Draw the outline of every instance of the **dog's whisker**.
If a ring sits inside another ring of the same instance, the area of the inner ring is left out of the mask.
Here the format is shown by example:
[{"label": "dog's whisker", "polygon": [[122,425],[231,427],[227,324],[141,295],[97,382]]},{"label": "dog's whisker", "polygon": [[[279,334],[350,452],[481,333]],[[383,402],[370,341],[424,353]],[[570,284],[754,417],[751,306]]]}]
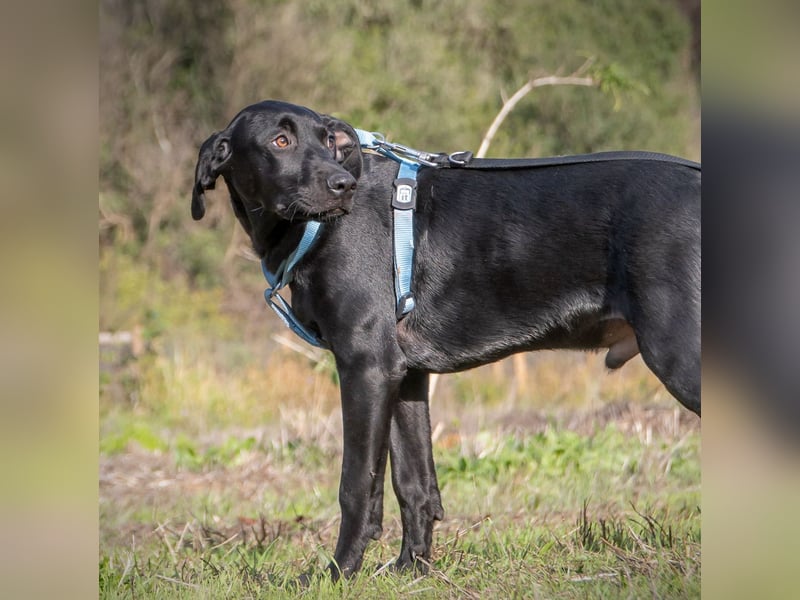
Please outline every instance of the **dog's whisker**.
[{"label": "dog's whisker", "polygon": [[300,210],[300,205],[298,201],[294,201],[290,206],[290,208],[292,211],[290,216],[290,220],[294,220],[294,219],[297,215],[297,214]]}]

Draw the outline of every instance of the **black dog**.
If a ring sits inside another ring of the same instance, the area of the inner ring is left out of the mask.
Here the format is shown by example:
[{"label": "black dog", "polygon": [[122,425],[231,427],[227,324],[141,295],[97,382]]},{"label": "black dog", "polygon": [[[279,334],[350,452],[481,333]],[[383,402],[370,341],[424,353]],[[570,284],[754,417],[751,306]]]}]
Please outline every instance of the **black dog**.
[{"label": "black dog", "polygon": [[615,369],[638,353],[681,404],[700,414],[700,172],[677,161],[620,160],[509,170],[420,168],[414,231],[415,252],[412,284],[417,307],[398,321],[395,309],[391,198],[399,164],[381,156],[362,152],[354,128],[340,121],[285,102],[266,101],[244,108],[224,130],[211,136],[200,148],[191,213],[196,220],[204,215],[204,194],[221,174],[227,185],[235,214],[271,271],[297,246],[306,220],[326,222],[319,240],[297,266],[291,286],[294,310],[302,324],[322,337],[335,355],[341,386],[344,450],[339,497],[343,516],[331,574],[352,574],[360,567],[367,542],[382,535],[383,487],[387,455],[391,453],[393,486],[401,508],[403,541],[396,567],[405,568],[430,557],[433,522],[444,517],[432,456],[428,400],[428,373],[463,370],[527,350],[560,348],[581,349],[607,348],[606,365]]}]

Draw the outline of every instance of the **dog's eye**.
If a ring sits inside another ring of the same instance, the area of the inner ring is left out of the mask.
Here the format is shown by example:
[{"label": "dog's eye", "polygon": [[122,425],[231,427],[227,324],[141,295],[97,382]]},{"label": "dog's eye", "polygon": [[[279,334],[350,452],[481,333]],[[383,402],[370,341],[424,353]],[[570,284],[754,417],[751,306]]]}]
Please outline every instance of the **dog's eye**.
[{"label": "dog's eye", "polygon": [[327,140],[327,144],[329,148],[329,149],[334,150],[335,148],[335,143],[336,139],[334,135],[332,134],[328,136]]},{"label": "dog's eye", "polygon": [[285,148],[290,144],[288,137],[284,135],[280,135],[271,142],[277,147],[280,148]]}]

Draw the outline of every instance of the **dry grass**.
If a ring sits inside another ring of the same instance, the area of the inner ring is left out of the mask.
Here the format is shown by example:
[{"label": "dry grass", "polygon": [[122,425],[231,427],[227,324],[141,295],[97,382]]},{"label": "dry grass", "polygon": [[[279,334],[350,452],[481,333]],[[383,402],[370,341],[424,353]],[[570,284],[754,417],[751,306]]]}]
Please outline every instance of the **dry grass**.
[{"label": "dry grass", "polygon": [[[500,596],[585,597],[588,584],[596,595],[637,595],[653,586],[659,596],[692,596],[699,587],[699,420],[677,405],[638,359],[610,374],[598,355],[554,352],[528,355],[524,376],[512,360],[440,379],[432,404],[434,450],[447,516],[435,531],[431,573],[428,577],[372,578],[372,573],[396,557],[401,531],[398,509],[387,483],[384,537],[368,549],[363,576],[344,588],[331,588],[320,579],[315,588],[321,597],[496,597]],[[233,370],[205,348],[188,346],[139,361],[138,403],[128,403],[113,395],[102,399],[101,443],[117,434],[123,442],[100,455],[101,574],[102,596],[192,597],[202,592],[206,597],[294,597],[290,583],[302,572],[320,573],[335,545],[339,521],[337,493],[341,452],[341,424],[335,375],[327,354],[301,354],[285,346],[261,355],[253,351]],[[158,443],[143,446],[136,435],[125,436],[129,422],[146,428]]]}]

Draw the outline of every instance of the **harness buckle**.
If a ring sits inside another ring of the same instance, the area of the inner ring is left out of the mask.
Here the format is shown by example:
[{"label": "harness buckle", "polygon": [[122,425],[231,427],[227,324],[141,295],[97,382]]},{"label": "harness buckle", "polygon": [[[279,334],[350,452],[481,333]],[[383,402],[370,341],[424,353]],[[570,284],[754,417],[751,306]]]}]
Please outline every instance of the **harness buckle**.
[{"label": "harness buckle", "polygon": [[410,291],[401,296],[397,303],[396,308],[396,318],[398,321],[404,316],[415,308],[415,300],[413,295]]},{"label": "harness buckle", "polygon": [[392,202],[392,207],[401,210],[413,210],[416,208],[417,180],[409,178],[399,178],[393,181],[394,191]]}]

